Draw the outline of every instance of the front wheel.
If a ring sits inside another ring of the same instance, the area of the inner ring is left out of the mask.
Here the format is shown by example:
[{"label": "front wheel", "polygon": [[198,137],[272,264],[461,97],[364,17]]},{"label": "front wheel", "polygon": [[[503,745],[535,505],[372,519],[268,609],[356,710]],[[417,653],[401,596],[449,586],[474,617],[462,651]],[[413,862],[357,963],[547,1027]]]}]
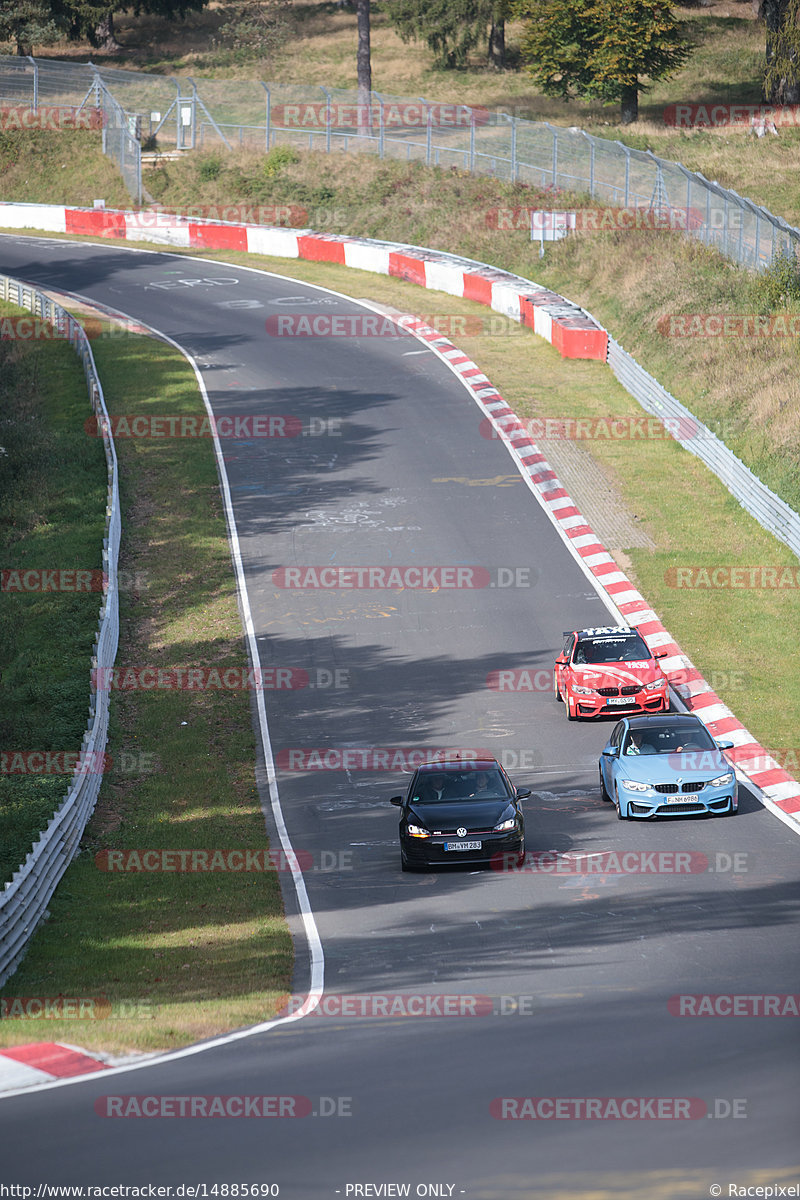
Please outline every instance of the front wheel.
[{"label": "front wheel", "polygon": [[599,774],[601,795],[602,801],[611,803],[612,799],[606,789],[602,770],[600,770]]},{"label": "front wheel", "polygon": [[555,700],[558,702],[563,703],[563,698],[561,694],[556,673],[554,673],[554,690]]}]

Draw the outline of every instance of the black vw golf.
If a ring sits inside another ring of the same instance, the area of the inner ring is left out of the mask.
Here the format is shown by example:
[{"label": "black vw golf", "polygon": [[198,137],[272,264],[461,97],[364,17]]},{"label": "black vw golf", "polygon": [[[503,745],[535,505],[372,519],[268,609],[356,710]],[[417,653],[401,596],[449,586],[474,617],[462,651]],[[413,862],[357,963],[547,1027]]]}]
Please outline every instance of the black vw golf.
[{"label": "black vw golf", "polygon": [[516,789],[496,759],[453,760],[427,763],[417,769],[405,797],[395,795],[390,802],[401,808],[399,831],[402,869],[406,871],[457,864],[485,864],[491,861],[499,866],[521,864],[525,854],[524,821],[520,801],[531,794],[529,789]]}]

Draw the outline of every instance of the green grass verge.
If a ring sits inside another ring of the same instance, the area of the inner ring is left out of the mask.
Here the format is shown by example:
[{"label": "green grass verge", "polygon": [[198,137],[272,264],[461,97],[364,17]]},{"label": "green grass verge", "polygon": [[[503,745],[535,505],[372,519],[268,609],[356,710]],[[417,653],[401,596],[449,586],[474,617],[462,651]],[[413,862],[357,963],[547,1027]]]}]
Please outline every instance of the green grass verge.
[{"label": "green grass verge", "polygon": [[[57,996],[103,1000],[93,1011],[103,1019],[6,1019],[0,1029],[4,1045],[48,1039],[116,1052],[170,1048],[270,1018],[289,989],[293,955],[275,871],[225,872],[119,872],[102,869],[106,850],[268,849],[254,776],[255,747],[248,691],[113,691],[110,768],[78,859],[72,864],[49,906],[50,917],[37,933],[20,968],[2,990],[4,997]],[[135,590],[122,593],[119,667],[247,667],[225,523],[211,443],[209,439],[118,440],[124,524],[123,569],[138,582]],[[130,336],[94,340],[94,351],[111,413],[204,413],[193,372],[177,351],[149,338]]]},{"label": "green grass verge", "polygon": [[[88,714],[91,651],[98,626],[102,591],[20,591],[21,577],[5,571],[101,570],[108,474],[102,443],[86,438],[83,426],[91,414],[84,373],[71,347],[64,341],[0,340],[0,550],[4,580],[0,598],[0,733],[4,767],[0,774],[0,885],[9,879],[28,853],[68,789],[71,775],[29,775],[21,771],[31,760],[16,757],[34,752],[76,755],[80,750]],[[10,333],[17,318],[30,319],[28,311],[0,303],[0,319]]]}]

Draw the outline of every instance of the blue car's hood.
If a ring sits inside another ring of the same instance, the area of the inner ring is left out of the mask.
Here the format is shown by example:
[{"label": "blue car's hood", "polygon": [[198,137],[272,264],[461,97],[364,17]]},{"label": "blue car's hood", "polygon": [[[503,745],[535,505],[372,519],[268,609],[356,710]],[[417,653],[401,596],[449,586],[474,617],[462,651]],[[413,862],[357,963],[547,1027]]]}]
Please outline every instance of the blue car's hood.
[{"label": "blue car's hood", "polygon": [[668,783],[676,781],[707,780],[733,769],[720,750],[704,750],[678,753],[666,753],[647,755],[623,755],[618,759],[620,772],[624,777],[646,783]]}]

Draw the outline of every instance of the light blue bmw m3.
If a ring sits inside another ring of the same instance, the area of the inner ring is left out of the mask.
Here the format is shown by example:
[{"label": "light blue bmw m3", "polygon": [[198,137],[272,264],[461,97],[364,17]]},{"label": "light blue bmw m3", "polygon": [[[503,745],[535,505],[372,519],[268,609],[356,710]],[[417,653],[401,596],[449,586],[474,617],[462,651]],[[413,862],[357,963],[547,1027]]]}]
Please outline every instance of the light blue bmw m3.
[{"label": "light blue bmw m3", "polygon": [[699,718],[691,714],[676,713],[654,716],[635,716],[623,719],[614,728],[599,760],[600,785],[603,799],[615,805],[619,820],[700,814],[732,815],[738,811],[738,793],[735,772],[721,751],[732,748],[732,742],[716,741]]}]

